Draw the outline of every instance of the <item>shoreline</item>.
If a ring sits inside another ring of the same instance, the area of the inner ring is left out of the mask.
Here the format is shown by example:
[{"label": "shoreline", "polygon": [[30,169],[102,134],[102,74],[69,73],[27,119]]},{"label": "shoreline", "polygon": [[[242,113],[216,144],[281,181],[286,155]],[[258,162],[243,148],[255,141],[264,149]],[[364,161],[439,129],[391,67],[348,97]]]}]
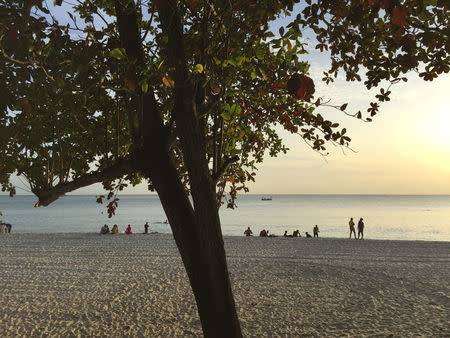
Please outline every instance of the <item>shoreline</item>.
[{"label": "shoreline", "polygon": [[[250,238],[242,236],[224,236],[228,264],[237,310],[244,336],[412,336],[449,336],[448,313],[450,306],[450,247],[449,242],[393,240],[351,240],[343,238]],[[32,336],[50,335],[65,336],[84,335],[129,336],[165,336],[188,337],[202,335],[194,298],[172,234],[160,233],[143,236],[100,236],[96,233],[12,233],[0,235],[0,284],[5,286],[0,294],[0,333],[6,337],[19,335]]]},{"label": "shoreline", "polygon": [[[108,237],[113,234],[101,234],[98,232],[16,232],[12,231],[12,232],[8,234],[4,233],[0,233],[0,238],[3,236],[19,236],[24,235],[49,236],[56,235],[60,236],[81,235],[100,235]],[[262,237],[253,235],[249,238],[269,238],[267,239],[282,238],[288,240],[348,240],[355,240],[354,238],[342,237],[330,237],[308,238],[303,235],[300,237],[283,237],[283,235],[278,235],[270,237]],[[370,237],[362,239],[362,241],[374,241],[401,242],[407,242],[444,243],[450,243],[450,241],[442,240],[435,240],[413,239],[390,239],[368,238]],[[134,235],[165,235],[169,236],[173,239],[172,233],[166,232],[150,232],[147,234],[142,233],[144,232],[133,232],[132,236]],[[246,236],[242,235],[223,235],[223,238],[246,238]],[[113,235],[125,235],[130,236],[122,232]]]}]

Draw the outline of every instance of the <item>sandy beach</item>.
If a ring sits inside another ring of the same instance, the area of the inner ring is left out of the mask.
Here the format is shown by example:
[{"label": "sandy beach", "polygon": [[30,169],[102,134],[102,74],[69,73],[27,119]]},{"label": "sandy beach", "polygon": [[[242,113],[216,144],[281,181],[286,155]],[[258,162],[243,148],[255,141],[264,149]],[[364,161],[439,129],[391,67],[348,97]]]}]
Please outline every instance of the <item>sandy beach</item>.
[{"label": "sandy beach", "polygon": [[[229,268],[243,334],[248,337],[281,336],[405,336],[450,337],[449,317],[450,303],[450,242],[441,242],[287,238],[225,237]],[[65,234],[18,234],[0,235],[0,333],[2,337],[27,336],[202,336],[201,328],[193,296],[179,255],[171,234],[131,235]]]}]

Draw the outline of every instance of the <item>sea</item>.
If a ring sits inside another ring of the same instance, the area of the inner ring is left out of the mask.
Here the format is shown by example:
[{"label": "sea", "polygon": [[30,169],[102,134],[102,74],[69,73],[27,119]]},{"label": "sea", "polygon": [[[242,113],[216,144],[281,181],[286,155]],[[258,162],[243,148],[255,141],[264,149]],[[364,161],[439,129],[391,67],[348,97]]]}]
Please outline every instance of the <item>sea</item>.
[{"label": "sea", "polygon": [[[264,228],[271,234],[281,236],[287,230],[289,234],[298,229],[303,237],[307,231],[311,234],[314,226],[318,224],[320,237],[347,238],[349,234],[348,221],[352,216],[356,224],[361,217],[365,224],[364,239],[418,240],[431,241],[450,241],[450,195],[264,195],[247,194],[238,197],[236,209],[221,208],[220,213],[223,235],[242,236],[244,231],[249,226],[256,236]],[[134,233],[143,233],[145,221],[150,223],[150,232],[170,233],[171,230],[157,195],[119,195],[119,205],[114,216],[108,219],[106,204],[97,204],[95,195],[66,195],[49,206],[34,208],[37,198],[31,195],[17,195],[11,198],[3,195],[0,199],[0,220],[12,224],[12,233],[51,233],[98,232],[103,224],[117,224],[122,232],[128,224],[132,225]]]}]

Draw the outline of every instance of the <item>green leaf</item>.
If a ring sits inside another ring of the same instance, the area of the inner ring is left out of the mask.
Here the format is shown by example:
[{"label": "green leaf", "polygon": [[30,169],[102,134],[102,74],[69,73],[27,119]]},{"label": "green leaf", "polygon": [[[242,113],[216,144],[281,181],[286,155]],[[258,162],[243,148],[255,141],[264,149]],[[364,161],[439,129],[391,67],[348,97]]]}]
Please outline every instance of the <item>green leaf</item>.
[{"label": "green leaf", "polygon": [[280,27],[279,29],[279,33],[282,38],[284,34],[284,27]]},{"label": "green leaf", "polygon": [[110,51],[110,55],[118,60],[121,60],[125,58],[126,57],[126,53],[124,48],[116,48]]},{"label": "green leaf", "polygon": [[141,89],[143,93],[147,93],[148,91],[148,87],[149,89],[148,83],[145,81],[141,83]]},{"label": "green leaf", "polygon": [[221,115],[222,118],[226,121],[230,121],[231,117],[231,113],[227,111],[228,112],[223,112]]},{"label": "green leaf", "polygon": [[259,70],[265,81],[266,80],[268,79],[268,78],[266,74],[262,68],[259,68]]},{"label": "green leaf", "polygon": [[256,72],[254,71],[256,70],[253,70],[250,75],[252,80],[256,78],[257,76]]},{"label": "green leaf", "polygon": [[203,66],[204,65],[198,64],[197,64],[194,69],[194,72],[198,73],[202,73],[204,69]]}]

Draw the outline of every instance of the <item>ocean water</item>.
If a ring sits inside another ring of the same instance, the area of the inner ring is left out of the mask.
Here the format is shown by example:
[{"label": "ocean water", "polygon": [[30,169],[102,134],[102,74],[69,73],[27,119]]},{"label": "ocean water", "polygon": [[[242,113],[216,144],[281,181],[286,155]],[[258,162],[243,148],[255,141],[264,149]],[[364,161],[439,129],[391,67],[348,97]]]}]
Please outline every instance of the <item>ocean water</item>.
[{"label": "ocean water", "polygon": [[[347,238],[349,234],[348,221],[352,216],[356,223],[362,216],[365,224],[365,239],[425,240],[438,241],[450,241],[450,195],[273,195],[271,200],[263,202],[262,195],[244,195],[239,197],[237,210],[220,209],[223,235],[243,235],[243,231],[249,226],[256,236],[262,228],[269,230],[271,234],[282,235],[286,229],[290,233],[299,228],[302,237],[307,230],[310,234],[315,223],[319,226],[321,237]],[[114,217],[108,220],[105,204],[96,204],[95,196],[81,195],[71,195],[63,197],[47,207],[34,208],[36,197],[28,195],[20,195],[14,197],[0,196],[0,210],[3,214],[0,219],[13,225],[12,231],[23,233],[29,232],[42,233],[71,232],[98,232],[103,224],[117,224],[122,232],[127,224],[131,224],[135,233],[143,232],[143,225],[148,220],[151,231],[171,233],[170,226],[164,223],[166,219],[158,197],[154,195],[120,195],[119,206]]]}]

